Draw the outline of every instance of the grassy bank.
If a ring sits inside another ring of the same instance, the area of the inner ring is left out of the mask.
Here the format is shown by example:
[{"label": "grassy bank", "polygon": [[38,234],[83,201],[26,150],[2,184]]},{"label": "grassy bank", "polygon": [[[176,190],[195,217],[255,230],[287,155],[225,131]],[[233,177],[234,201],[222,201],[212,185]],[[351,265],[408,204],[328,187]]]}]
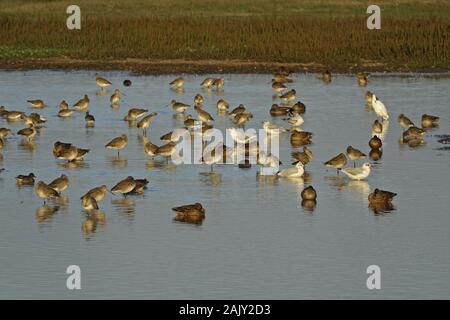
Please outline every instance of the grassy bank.
[{"label": "grassy bank", "polygon": [[218,61],[231,60],[265,63],[290,63],[302,65],[309,64],[337,69],[360,68],[369,67],[388,70],[441,69],[450,69],[450,2],[433,0],[423,1],[377,1],[382,10],[382,30],[370,30],[366,29],[366,9],[369,3],[365,1],[311,1],[287,0],[275,5],[269,0],[245,0],[201,1],[167,0],[158,1],[78,0],[82,16],[82,29],[78,31],[67,31],[65,8],[71,3],[64,1],[23,1],[3,0],[0,12],[0,65],[21,64],[39,66],[39,59],[49,59],[94,61],[98,64],[111,65],[113,61],[129,59],[152,60]]}]

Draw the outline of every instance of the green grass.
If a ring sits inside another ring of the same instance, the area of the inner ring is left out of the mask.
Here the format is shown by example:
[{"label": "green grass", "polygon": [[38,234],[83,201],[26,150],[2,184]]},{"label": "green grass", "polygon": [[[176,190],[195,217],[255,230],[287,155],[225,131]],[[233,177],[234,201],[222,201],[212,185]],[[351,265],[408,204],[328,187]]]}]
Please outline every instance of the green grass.
[{"label": "green grass", "polygon": [[394,1],[376,1],[382,10],[382,30],[370,30],[366,29],[366,8],[372,1],[345,0],[341,1],[323,0],[313,1],[287,0],[277,3],[267,0],[166,0],[156,1],[80,0],[76,3],[81,7],[82,27],[81,31],[68,31],[65,25],[67,15],[65,11],[69,1],[3,0],[0,10],[0,61],[28,58],[42,58],[63,57],[77,59],[107,60],[132,58],[149,59],[226,60],[246,60],[268,62],[320,63],[330,67],[342,65],[360,64],[364,61],[380,62],[388,66],[413,68],[450,67],[450,1],[429,0],[425,1],[398,0]]}]

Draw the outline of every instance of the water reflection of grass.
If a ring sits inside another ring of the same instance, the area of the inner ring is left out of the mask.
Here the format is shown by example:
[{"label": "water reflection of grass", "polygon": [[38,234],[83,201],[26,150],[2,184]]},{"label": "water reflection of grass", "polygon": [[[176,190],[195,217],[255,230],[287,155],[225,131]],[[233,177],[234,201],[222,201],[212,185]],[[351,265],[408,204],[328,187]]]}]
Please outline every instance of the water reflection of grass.
[{"label": "water reflection of grass", "polygon": [[355,1],[311,1],[289,0],[275,4],[270,0],[216,1],[207,0],[192,2],[178,0],[156,1],[131,1],[81,0],[77,2],[82,11],[82,29],[78,31],[68,31],[65,26],[67,3],[60,1],[28,1],[6,0],[0,11],[0,60],[28,58],[66,57],[73,59],[107,60],[132,58],[143,59],[244,60],[310,63],[314,62],[332,66],[356,63],[380,63],[390,66],[429,67],[433,66],[447,67],[450,56],[450,3],[436,0],[422,1],[400,0],[393,4],[389,1],[377,1],[382,10],[382,30],[372,31],[366,28],[366,4]]}]

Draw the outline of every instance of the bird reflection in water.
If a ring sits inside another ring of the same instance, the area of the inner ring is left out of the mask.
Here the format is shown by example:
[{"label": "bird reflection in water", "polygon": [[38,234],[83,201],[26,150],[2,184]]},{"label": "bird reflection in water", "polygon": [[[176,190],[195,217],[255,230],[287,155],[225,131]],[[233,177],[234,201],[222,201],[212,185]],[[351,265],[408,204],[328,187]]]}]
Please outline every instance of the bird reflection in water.
[{"label": "bird reflection in water", "polygon": [[21,150],[29,152],[34,153],[36,149],[36,144],[32,141],[22,140],[18,145]]},{"label": "bird reflection in water", "polygon": [[127,167],[127,159],[122,156],[107,156],[106,159],[107,164],[113,168],[122,169]]},{"label": "bird reflection in water", "polygon": [[215,172],[202,172],[200,173],[201,177],[201,181],[205,183],[206,185],[211,186],[217,186],[221,183],[222,179],[222,174]]},{"label": "bird reflection in water", "polygon": [[103,96],[108,94],[111,93],[111,90],[103,89],[99,89],[101,90],[97,90],[96,93],[97,96]]},{"label": "bird reflection in water", "polygon": [[47,220],[51,220],[54,214],[58,212],[60,208],[59,206],[54,206],[44,205],[38,208],[37,207],[35,214],[37,222],[41,223]]},{"label": "bird reflection in water", "polygon": [[83,161],[72,161],[68,162],[58,162],[58,166],[59,166],[65,169],[85,169],[89,168],[89,166],[87,162]]},{"label": "bird reflection in water", "polygon": [[82,226],[82,230],[84,235],[87,236],[97,231],[97,227],[100,226],[103,230],[106,223],[106,216],[104,212],[100,210],[94,210],[87,213],[85,221],[83,221]]},{"label": "bird reflection in water", "polygon": [[122,198],[120,199],[115,199],[111,200],[111,204],[112,204],[116,212],[117,212],[125,217],[129,220],[133,220],[134,218],[135,207],[135,203],[132,199],[128,198]]},{"label": "bird reflection in water", "polygon": [[396,210],[396,209],[392,203],[369,203],[369,207],[375,215],[381,215],[389,213],[394,210]]},{"label": "bird reflection in water", "polygon": [[176,171],[176,168],[177,166],[171,162],[167,163],[164,161],[159,161],[151,159],[150,160],[146,162],[145,167],[148,169],[159,169],[167,171]]}]

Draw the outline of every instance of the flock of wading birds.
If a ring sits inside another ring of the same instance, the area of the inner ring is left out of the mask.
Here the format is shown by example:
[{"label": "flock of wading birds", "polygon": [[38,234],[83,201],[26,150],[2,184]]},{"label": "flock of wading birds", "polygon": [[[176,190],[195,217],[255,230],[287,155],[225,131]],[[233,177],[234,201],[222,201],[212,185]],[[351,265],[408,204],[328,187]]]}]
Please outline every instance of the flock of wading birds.
[{"label": "flock of wading birds", "polygon": [[[303,147],[303,152],[295,151],[291,153],[294,162],[292,167],[273,173],[282,178],[296,178],[304,176],[304,168],[313,158],[313,154],[306,146],[312,143],[313,133],[303,131],[300,127],[304,121],[301,115],[306,111],[305,105],[299,101],[295,103],[297,91],[288,89],[288,84],[292,82],[291,73],[284,67],[280,67],[273,75],[271,86],[282,103],[272,105],[269,112],[272,117],[283,116],[291,128],[287,129],[264,120],[261,125],[269,137],[284,132],[290,133],[290,142],[293,147]],[[180,137],[172,131],[160,137],[166,143],[159,146],[152,143],[146,136],[146,132],[157,112],[149,113],[147,109],[131,108],[124,119],[143,131],[143,151],[151,158],[159,156],[169,159],[175,151],[175,146]],[[125,195],[142,193],[149,181],[145,179],[138,179],[130,176],[114,185],[110,190],[104,185],[91,189],[81,197],[81,206],[88,212],[99,209],[98,203],[104,199],[107,192]],[[340,153],[323,164],[337,170],[337,175],[341,171],[352,180],[364,180],[371,174],[371,165],[368,161],[356,168],[356,161],[368,157],[363,152],[349,145],[344,153]],[[369,157],[376,162],[382,155],[383,139],[389,117],[387,108],[374,93],[367,91],[365,95],[366,105],[378,116],[372,126],[372,137],[368,143],[371,149]],[[183,115],[185,129],[190,130],[192,134],[204,135],[213,125],[214,120],[210,113],[203,109],[203,97],[198,93],[194,98],[194,108],[197,113],[197,119],[184,113],[192,106],[172,99],[170,105],[176,113]],[[401,143],[406,143],[412,147],[424,144],[424,130],[438,126],[439,117],[423,114],[421,120],[421,127],[417,127],[406,115],[400,114],[397,121],[404,130],[401,139]],[[31,142],[46,119],[37,113],[26,114],[26,112],[7,110],[1,105],[0,116],[9,121],[24,121],[28,126],[16,133]],[[238,143],[245,144],[245,154],[248,158],[250,151],[256,152],[257,162],[261,167],[276,168],[282,163],[276,156],[259,150],[259,144],[254,144],[255,150],[249,150],[251,140],[256,136],[248,136],[242,131],[232,127],[229,134]],[[40,180],[35,187],[35,194],[45,201],[59,198],[69,184],[69,178],[64,174],[47,184]],[[64,118],[70,117],[77,111],[85,112],[86,127],[95,127],[95,117],[88,111],[90,99],[85,95],[70,108],[66,100],[60,101],[58,116]],[[82,161],[90,150],[79,148],[71,144],[58,141],[54,143],[53,154],[56,158],[70,162]],[[236,127],[244,127],[253,115],[241,104],[229,112],[230,106],[223,98],[217,102],[218,115],[229,115]],[[199,203],[171,208],[176,214],[175,221],[193,223],[201,223],[205,217],[205,208]],[[368,196],[369,205],[376,213],[393,209],[392,200],[397,194],[387,191],[376,189]],[[202,161],[211,166],[211,172],[215,163],[226,163],[237,154],[236,148],[231,148],[222,144],[219,149],[214,149],[208,154],[203,155]],[[314,209],[317,199],[317,193],[313,186],[308,186],[301,192],[302,204],[305,208]],[[104,146],[108,149],[117,150],[118,154],[128,143],[128,135],[122,135],[113,139]],[[224,77],[218,78],[207,78],[201,83],[201,87],[222,90],[225,84]],[[18,185],[35,185],[35,174],[17,175],[16,180]],[[110,99],[111,107],[118,107],[122,97],[119,89],[115,89]],[[3,149],[5,139],[14,133],[8,128],[0,128],[0,149]],[[183,90],[185,79],[179,76],[169,84],[175,90]],[[96,84],[103,90],[112,83],[96,74]],[[27,100],[32,108],[39,109],[47,107],[43,100]],[[368,74],[358,73],[357,79],[360,86],[367,86]],[[332,81],[332,74],[327,70],[319,76],[326,84]],[[249,168],[251,165],[247,157],[244,162],[239,164],[239,168]],[[353,161],[353,167],[346,167],[348,159]],[[124,80],[124,86],[131,86],[131,80]]]}]

